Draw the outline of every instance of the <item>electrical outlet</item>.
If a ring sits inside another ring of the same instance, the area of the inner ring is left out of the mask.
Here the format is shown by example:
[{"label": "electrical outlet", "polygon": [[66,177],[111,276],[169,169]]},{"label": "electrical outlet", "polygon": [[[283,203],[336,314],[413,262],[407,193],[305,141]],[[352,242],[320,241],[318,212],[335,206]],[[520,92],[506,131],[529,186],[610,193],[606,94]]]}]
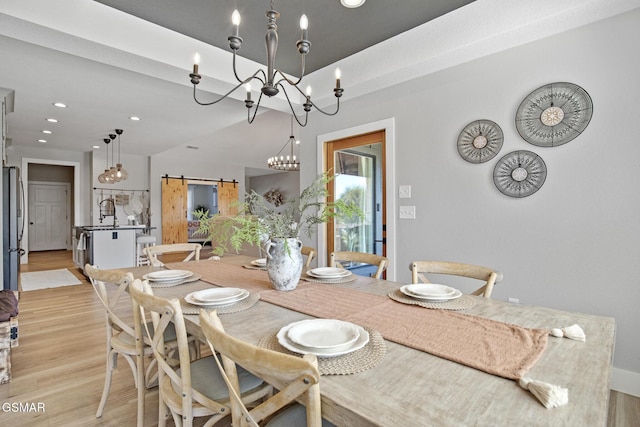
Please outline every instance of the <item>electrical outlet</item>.
[{"label": "electrical outlet", "polygon": [[508,302],[516,304],[519,304],[520,303],[518,298],[509,297],[508,300]]},{"label": "electrical outlet", "polygon": [[400,206],[399,209],[399,218],[402,219],[416,219],[415,206]]},{"label": "electrical outlet", "polygon": [[411,198],[411,185],[400,185],[399,188],[399,198]]}]

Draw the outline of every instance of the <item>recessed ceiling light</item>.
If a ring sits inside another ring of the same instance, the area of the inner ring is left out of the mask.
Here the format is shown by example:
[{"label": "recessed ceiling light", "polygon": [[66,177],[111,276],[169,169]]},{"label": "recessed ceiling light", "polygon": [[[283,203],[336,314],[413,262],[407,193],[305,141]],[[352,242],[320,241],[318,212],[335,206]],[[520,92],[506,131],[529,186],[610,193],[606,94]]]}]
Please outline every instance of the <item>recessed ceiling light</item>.
[{"label": "recessed ceiling light", "polygon": [[43,143],[47,143],[47,140],[43,139],[39,139],[38,142]]},{"label": "recessed ceiling light", "polygon": [[55,106],[61,108],[65,108],[68,106],[65,104],[60,102],[56,102],[52,104]]},{"label": "recessed ceiling light", "polygon": [[340,0],[341,4],[345,7],[350,8],[356,8],[362,6],[365,2],[367,0]]},{"label": "recessed ceiling light", "polygon": [[47,134],[52,134],[52,131],[48,130],[42,130],[42,133]]},{"label": "recessed ceiling light", "polygon": [[58,120],[54,118],[47,118],[46,121],[52,123],[58,123]]},{"label": "recessed ceiling light", "polygon": [[98,145],[93,145],[94,150],[95,149],[99,149],[101,147]]},{"label": "recessed ceiling light", "polygon": [[135,121],[140,121],[141,119],[141,118],[136,116],[133,116],[129,117],[130,120]]}]

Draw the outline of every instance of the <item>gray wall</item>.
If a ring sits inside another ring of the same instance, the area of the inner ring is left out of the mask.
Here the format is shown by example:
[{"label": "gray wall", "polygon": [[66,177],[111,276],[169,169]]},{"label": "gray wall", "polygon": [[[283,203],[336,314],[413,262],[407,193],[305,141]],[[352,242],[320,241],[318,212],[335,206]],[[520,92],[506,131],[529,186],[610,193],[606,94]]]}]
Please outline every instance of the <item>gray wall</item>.
[{"label": "gray wall", "polygon": [[[468,63],[392,89],[350,102],[347,81],[341,112],[330,119],[315,113],[301,137],[312,141],[314,136],[390,117],[396,119],[396,184],[412,184],[412,198],[401,203],[416,205],[417,219],[397,221],[397,258],[397,281],[409,282],[409,262],[418,259],[452,260],[496,267],[504,273],[504,281],[495,288],[493,296],[499,299],[518,298],[521,303],[614,317],[618,326],[614,367],[640,373],[640,342],[637,330],[640,320],[640,280],[636,270],[640,259],[639,182],[636,178],[640,148],[636,138],[638,102],[640,91],[637,74],[639,67],[640,11],[636,11]],[[544,84],[565,81],[580,85],[591,95],[594,105],[593,119],[582,136],[557,148],[540,148],[524,142],[515,129],[514,114],[524,96]],[[525,199],[512,199],[501,194],[492,183],[492,172],[497,159],[519,148],[532,151],[543,157],[549,172],[542,190]],[[463,127],[475,119],[490,119],[502,126],[505,144],[496,158],[478,166],[464,161],[457,153],[456,140]],[[303,164],[316,164],[316,148],[306,144],[301,155]],[[301,186],[309,183],[317,171],[303,169]]]},{"label": "gray wall", "polygon": [[254,191],[258,194],[263,195],[270,190],[278,190],[283,196],[285,200],[296,196],[300,193],[299,172],[282,172],[282,173],[263,175],[250,178],[248,184],[249,189]]}]

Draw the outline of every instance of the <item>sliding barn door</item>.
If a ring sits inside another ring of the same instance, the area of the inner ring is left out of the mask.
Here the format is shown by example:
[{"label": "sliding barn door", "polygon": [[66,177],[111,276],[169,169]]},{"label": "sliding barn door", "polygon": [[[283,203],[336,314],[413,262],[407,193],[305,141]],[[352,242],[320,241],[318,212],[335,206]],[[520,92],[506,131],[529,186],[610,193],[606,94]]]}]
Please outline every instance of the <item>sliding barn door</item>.
[{"label": "sliding barn door", "polygon": [[238,182],[220,182],[218,185],[218,212],[222,215],[237,215],[237,207],[235,206],[235,202],[238,201]]},{"label": "sliding barn door", "polygon": [[184,243],[188,241],[187,200],[188,188],[187,180],[172,178],[162,178],[162,244]]}]

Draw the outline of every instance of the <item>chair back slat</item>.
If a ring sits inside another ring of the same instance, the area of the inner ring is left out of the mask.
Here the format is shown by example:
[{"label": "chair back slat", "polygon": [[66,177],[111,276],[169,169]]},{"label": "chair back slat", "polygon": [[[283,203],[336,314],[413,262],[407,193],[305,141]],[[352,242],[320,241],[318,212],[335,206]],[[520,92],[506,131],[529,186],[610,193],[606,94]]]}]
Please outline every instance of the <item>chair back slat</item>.
[{"label": "chair back slat", "polygon": [[445,261],[413,261],[409,267],[412,273],[412,283],[431,283],[426,274],[440,274],[464,277],[481,281],[485,283],[481,287],[470,293],[472,295],[478,295],[490,298],[495,284],[502,280],[502,273],[493,269],[486,267],[469,264]]},{"label": "chair back slat", "polygon": [[[135,338],[135,330],[117,314],[115,310],[118,305],[120,299],[123,295],[128,298],[127,290],[129,286],[133,281],[133,275],[130,273],[103,270],[86,263],[84,270],[105,310],[107,321],[107,329],[113,328],[118,331],[123,331]],[[110,297],[106,287],[108,283],[117,287],[116,291]]]},{"label": "chair back slat", "polygon": [[374,265],[378,267],[373,277],[378,279],[382,277],[382,274],[386,269],[389,264],[389,261],[387,257],[380,255],[360,252],[340,251],[335,251],[330,254],[330,261],[329,265],[332,267],[344,268],[341,262],[356,262]]},{"label": "chair back slat", "polygon": [[200,261],[200,252],[203,246],[199,243],[177,243],[175,244],[169,244],[150,246],[143,249],[143,251],[148,258],[151,265],[155,267],[162,267],[165,265],[158,259],[158,255],[166,254],[170,253],[187,252],[187,256],[183,260],[183,262],[192,261]]},{"label": "chair back slat", "polygon": [[[308,426],[319,427],[322,423],[319,388],[320,374],[318,370],[316,356],[308,354],[301,358],[259,347],[231,336],[226,333],[215,311],[210,313],[200,310],[200,324],[211,349],[214,354],[219,353],[222,360],[223,372],[232,400],[232,425],[253,426],[295,401],[301,401],[307,409]],[[236,364],[272,385],[278,390],[275,394],[257,406],[249,410],[239,398]]]}]

